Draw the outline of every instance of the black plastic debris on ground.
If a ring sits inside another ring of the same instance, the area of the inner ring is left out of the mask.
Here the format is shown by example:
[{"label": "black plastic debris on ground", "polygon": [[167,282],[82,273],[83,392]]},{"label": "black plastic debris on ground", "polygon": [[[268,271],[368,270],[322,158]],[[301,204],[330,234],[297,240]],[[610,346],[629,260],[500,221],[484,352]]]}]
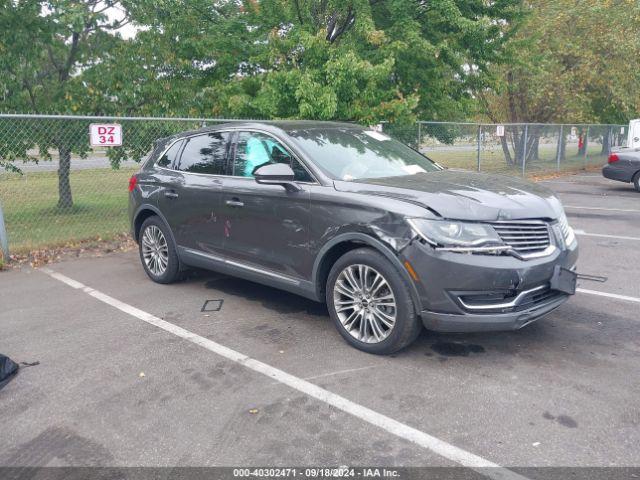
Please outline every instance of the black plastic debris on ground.
[{"label": "black plastic debris on ground", "polygon": [[19,366],[18,364],[14,362],[8,357],[4,355],[0,354],[0,389],[6,385],[13,376],[17,373]]},{"label": "black plastic debris on ground", "polygon": [[40,365],[40,362],[38,361],[34,361],[36,362],[20,362],[21,367],[22,366],[29,367]]},{"label": "black plastic debris on ground", "polygon": [[222,299],[219,299],[215,300],[206,300],[203,306],[202,307],[201,312],[215,312],[220,311],[222,307],[223,301]]}]

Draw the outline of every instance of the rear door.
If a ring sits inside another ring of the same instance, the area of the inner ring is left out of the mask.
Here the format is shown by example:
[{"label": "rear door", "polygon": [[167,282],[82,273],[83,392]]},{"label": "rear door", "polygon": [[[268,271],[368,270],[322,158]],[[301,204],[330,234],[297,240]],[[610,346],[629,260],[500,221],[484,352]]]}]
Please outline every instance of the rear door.
[{"label": "rear door", "polygon": [[[234,142],[228,174],[223,180],[221,209],[224,219],[224,252],[226,257],[247,266],[258,266],[270,271],[292,277],[305,278],[309,276],[311,262],[309,250],[310,200],[309,188],[305,184],[316,183],[311,175],[282,142],[267,133],[248,131],[239,131]],[[291,165],[302,190],[297,192],[290,192],[278,185],[261,185],[256,182],[253,175],[256,169],[270,163],[285,163]]]},{"label": "rear door", "polygon": [[171,227],[178,246],[202,252],[215,253],[221,249],[223,241],[223,225],[220,219],[222,176],[225,171],[231,132],[211,132],[188,137],[181,146],[179,157],[175,160],[171,169],[167,173],[168,178],[164,186],[164,191],[160,196],[161,210],[165,215]]},{"label": "rear door", "polygon": [[157,200],[157,205],[172,229],[173,231],[175,224],[175,203],[173,200],[177,198],[175,195],[180,184],[183,180],[182,174],[176,170],[185,141],[185,139],[180,139],[167,146],[168,147],[156,163],[156,175],[159,185],[159,190]]}]

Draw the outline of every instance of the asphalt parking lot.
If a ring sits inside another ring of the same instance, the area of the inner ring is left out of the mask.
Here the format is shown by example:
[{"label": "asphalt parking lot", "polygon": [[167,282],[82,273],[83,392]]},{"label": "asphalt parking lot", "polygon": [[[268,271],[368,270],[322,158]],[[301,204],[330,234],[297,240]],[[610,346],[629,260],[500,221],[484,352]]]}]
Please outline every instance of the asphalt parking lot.
[{"label": "asphalt parking lot", "polygon": [[[580,293],[547,317],[517,332],[454,335],[424,332],[412,347],[388,358],[369,355],[349,347],[336,332],[323,306],[281,291],[213,273],[196,273],[178,285],[156,285],[146,278],[135,252],[66,261],[48,266],[50,271],[27,268],[0,273],[0,351],[17,361],[40,364],[25,368],[0,391],[0,466],[77,466],[349,465],[412,466],[499,465],[507,468],[557,466],[640,466],[640,196],[631,186],[607,181],[592,173],[553,179],[543,183],[558,193],[581,243],[580,273],[608,278],[605,282],[580,280]],[[207,299],[212,311],[200,311]]]}]

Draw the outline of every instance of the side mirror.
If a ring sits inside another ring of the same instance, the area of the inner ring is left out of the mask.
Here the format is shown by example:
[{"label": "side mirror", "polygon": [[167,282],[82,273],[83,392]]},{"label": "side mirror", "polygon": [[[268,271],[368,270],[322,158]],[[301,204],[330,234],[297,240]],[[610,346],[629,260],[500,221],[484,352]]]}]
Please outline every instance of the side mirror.
[{"label": "side mirror", "polygon": [[254,173],[255,181],[260,184],[275,185],[281,185],[288,191],[294,192],[302,190],[294,181],[295,174],[289,165],[281,163],[276,163],[263,166],[257,169]]}]

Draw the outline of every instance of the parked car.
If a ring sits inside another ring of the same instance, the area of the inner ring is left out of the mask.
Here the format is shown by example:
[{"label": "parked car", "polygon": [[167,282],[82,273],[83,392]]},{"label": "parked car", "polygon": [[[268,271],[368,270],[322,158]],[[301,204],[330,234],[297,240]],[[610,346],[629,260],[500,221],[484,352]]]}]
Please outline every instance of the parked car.
[{"label": "parked car", "polygon": [[633,183],[636,191],[640,192],[640,149],[621,149],[610,154],[608,158],[608,163],[603,167],[602,172],[604,177],[613,180],[629,183]]},{"label": "parked car", "polygon": [[627,132],[627,144],[614,150],[608,157],[608,164],[604,166],[602,172],[604,177],[610,179],[627,183],[633,183],[636,191],[640,192],[640,119],[630,120]]},{"label": "parked car", "polygon": [[218,271],[292,292],[326,304],[339,333],[354,347],[371,353],[390,354],[412,343],[424,326],[435,331],[458,332],[519,329],[563,304],[575,291],[578,245],[560,202],[547,188],[517,178],[446,170],[419,153],[382,133],[346,123],[299,121],[261,123],[232,123],[162,138],[129,186],[131,227],[146,274],[155,282],[168,283],[178,280],[183,269],[197,267]]}]

